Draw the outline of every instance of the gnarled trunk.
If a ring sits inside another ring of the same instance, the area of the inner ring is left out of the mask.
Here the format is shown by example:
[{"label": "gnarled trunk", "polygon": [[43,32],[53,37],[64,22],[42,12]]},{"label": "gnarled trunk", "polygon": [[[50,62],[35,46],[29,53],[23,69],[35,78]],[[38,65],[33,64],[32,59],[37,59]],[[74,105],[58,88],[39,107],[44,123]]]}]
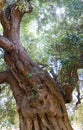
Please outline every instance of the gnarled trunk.
[{"label": "gnarled trunk", "polygon": [[5,51],[4,59],[10,69],[7,71],[2,73],[1,76],[4,78],[1,78],[0,83],[5,81],[9,83],[10,83],[12,91],[13,91],[14,97],[16,101],[17,108],[19,116],[20,128],[20,130],[72,130],[72,128],[69,121],[65,105],[62,95],[61,95],[57,86],[55,82],[50,76],[47,71],[42,70],[38,65],[31,60],[26,51],[22,46],[20,40],[19,36],[19,32],[20,22],[23,15],[23,13],[21,12],[13,6],[11,6],[7,8],[6,12],[1,14],[1,20],[3,27],[4,30],[3,37],[0,36],[0,45]]}]

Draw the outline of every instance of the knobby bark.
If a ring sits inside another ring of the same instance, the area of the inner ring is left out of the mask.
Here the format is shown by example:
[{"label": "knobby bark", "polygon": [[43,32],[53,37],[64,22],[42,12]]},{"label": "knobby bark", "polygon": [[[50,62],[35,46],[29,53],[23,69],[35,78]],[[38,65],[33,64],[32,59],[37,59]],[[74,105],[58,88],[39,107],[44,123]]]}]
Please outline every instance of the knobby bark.
[{"label": "knobby bark", "polygon": [[23,47],[20,40],[19,29],[20,31],[20,23],[22,18],[24,14],[14,7],[16,6],[14,5],[7,7],[6,11],[1,13],[1,23],[3,27],[3,36],[0,36],[0,47],[2,47],[3,48],[5,52],[4,57],[5,63],[9,66],[9,70],[5,71],[0,74],[0,83],[6,82],[9,83],[13,92],[14,97],[16,101],[17,109],[19,115],[20,129],[21,130],[72,130],[72,128],[69,121],[65,105],[65,103],[61,94],[55,82],[50,76],[47,71],[42,70],[36,63],[32,61],[27,52]]}]

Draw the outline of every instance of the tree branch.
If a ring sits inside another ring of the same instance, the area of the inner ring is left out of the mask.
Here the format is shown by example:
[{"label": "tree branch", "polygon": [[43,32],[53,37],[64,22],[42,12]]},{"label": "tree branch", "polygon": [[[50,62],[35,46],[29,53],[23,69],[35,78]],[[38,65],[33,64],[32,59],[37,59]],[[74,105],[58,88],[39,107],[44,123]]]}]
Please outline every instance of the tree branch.
[{"label": "tree branch", "polygon": [[5,13],[2,11],[1,11],[0,15],[1,23],[3,26],[5,28],[9,30],[10,30],[10,22],[7,18]]},{"label": "tree branch", "polygon": [[2,36],[0,36],[0,47],[7,51],[12,50],[14,48],[13,43],[6,38]]},{"label": "tree branch", "polygon": [[0,73],[0,84],[3,83],[7,82],[8,83],[9,83],[11,88],[13,92],[14,97],[19,104],[19,101],[22,101],[20,100],[24,94],[24,91],[20,88],[18,83],[16,79],[14,77],[11,71],[10,70],[6,70],[6,71]]}]

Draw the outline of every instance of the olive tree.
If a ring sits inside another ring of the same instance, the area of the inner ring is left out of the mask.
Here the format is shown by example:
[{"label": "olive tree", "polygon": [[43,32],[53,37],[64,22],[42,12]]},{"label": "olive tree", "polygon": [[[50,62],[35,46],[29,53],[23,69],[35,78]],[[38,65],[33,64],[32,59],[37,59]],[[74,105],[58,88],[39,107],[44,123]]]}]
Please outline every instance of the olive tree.
[{"label": "olive tree", "polygon": [[[69,121],[68,116],[66,109],[64,100],[56,83],[51,77],[47,71],[45,71],[36,64],[29,56],[26,50],[22,45],[20,38],[20,25],[22,18],[26,12],[28,14],[27,15],[33,11],[32,5],[31,5],[30,1],[25,1],[21,0],[13,1],[8,4],[6,0],[2,0],[0,3],[0,19],[3,29],[3,35],[0,35],[0,47],[3,48],[4,52],[4,59],[7,65],[8,65],[8,69],[7,70],[0,73],[0,83],[4,83],[5,82],[9,83],[13,92],[14,97],[16,101],[17,110],[19,115],[19,124],[20,130],[72,130],[72,128]],[[28,8],[26,8],[27,3],[28,4]],[[5,5],[4,11],[2,10]]]}]

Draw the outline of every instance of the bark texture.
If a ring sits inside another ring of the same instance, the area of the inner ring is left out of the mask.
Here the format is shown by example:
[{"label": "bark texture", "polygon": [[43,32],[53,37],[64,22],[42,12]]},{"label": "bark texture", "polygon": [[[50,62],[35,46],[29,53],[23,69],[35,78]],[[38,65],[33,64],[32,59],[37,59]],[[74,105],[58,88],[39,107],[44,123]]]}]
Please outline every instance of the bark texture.
[{"label": "bark texture", "polygon": [[72,130],[72,128],[69,121],[65,105],[65,103],[61,94],[55,82],[50,76],[47,71],[42,70],[37,64],[32,61],[28,55],[26,50],[23,47],[21,43],[19,33],[20,27],[20,23],[23,16],[23,13],[21,12],[17,9],[15,9],[15,5],[11,6],[9,6],[6,10],[6,11],[1,13],[1,21],[3,28],[3,36],[4,37],[0,36],[0,45],[5,51],[4,59],[10,69],[0,74],[0,83],[7,82],[11,85],[11,88],[13,92],[15,100],[16,100],[17,109],[19,114],[20,130]]}]

